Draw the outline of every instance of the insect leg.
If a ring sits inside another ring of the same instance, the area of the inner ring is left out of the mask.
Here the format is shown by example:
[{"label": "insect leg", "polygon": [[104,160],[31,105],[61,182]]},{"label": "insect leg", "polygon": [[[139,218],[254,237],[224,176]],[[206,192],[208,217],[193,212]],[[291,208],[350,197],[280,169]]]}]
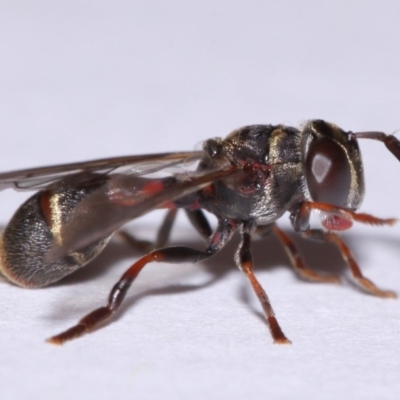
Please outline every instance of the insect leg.
[{"label": "insect leg", "polygon": [[173,209],[169,209],[158,232],[154,247],[155,248],[160,248],[165,246],[168,242],[169,238],[172,228],[174,222],[176,218],[177,213],[177,209],[175,208],[171,208]]},{"label": "insect leg", "polygon": [[141,252],[147,252],[152,251],[150,250],[154,248],[154,243],[150,241],[146,240],[139,239],[134,236],[130,233],[124,230],[121,230],[116,233],[125,240],[132,248],[137,250]]},{"label": "insect leg", "polygon": [[263,308],[274,343],[279,344],[289,344],[291,343],[284,334],[277,320],[268,296],[256,278],[253,271],[253,263],[251,251],[251,238],[249,230],[244,227],[242,233],[241,242],[238,250],[235,256],[235,261],[238,266],[246,275],[253,289],[260,301]]},{"label": "insect leg", "polygon": [[130,287],[142,269],[150,262],[180,263],[191,262],[195,263],[207,259],[214,255],[223,248],[234,232],[236,225],[226,220],[220,220],[216,230],[210,238],[207,246],[205,250],[199,250],[184,246],[178,246],[170,247],[154,250],[137,261],[124,273],[119,281],[114,286],[110,292],[107,305],[99,308],[86,315],[73,327],[58,335],[51,337],[47,341],[54,344],[62,344],[67,341],[77,338],[93,330],[105,321],[109,319],[119,308]]},{"label": "insect leg", "polygon": [[349,267],[353,277],[360,286],[364,290],[373,295],[386,298],[396,298],[397,294],[392,291],[379,289],[372,281],[365,277],[363,275],[355,259],[350,250],[341,238],[336,234],[332,232],[325,232],[321,230],[311,230],[311,229],[301,233],[304,237],[331,242],[335,244],[338,248],[343,258]]},{"label": "insect leg", "polygon": [[297,247],[290,237],[274,224],[272,229],[274,233],[279,239],[283,246],[288,256],[295,271],[299,274],[306,279],[313,281],[319,282],[340,283],[340,278],[336,276],[328,276],[320,274],[308,268],[305,263]]},{"label": "insect leg", "polygon": [[[174,208],[168,209],[168,211],[158,232],[157,237],[154,243],[150,241],[138,239],[131,234],[124,230],[118,231],[118,234],[134,248],[143,251],[148,252],[154,249],[163,247],[167,244],[178,209]],[[204,213],[200,210],[195,210],[185,209],[188,219],[199,234],[207,240],[212,234],[212,230]]]},{"label": "insect leg", "polygon": [[201,236],[207,239],[211,236],[212,232],[212,230],[207,219],[202,210],[199,209],[195,210],[185,209],[185,211],[189,219],[193,226]]},{"label": "insect leg", "polygon": [[394,218],[384,219],[372,216],[372,215],[364,213],[358,213],[346,208],[336,206],[326,203],[304,201],[299,206],[291,215],[290,218],[292,225],[296,232],[303,232],[309,229],[309,221],[311,213],[314,210],[325,212],[327,217],[321,222],[328,230],[344,230],[350,228],[353,220],[361,223],[373,225],[392,225],[398,221]]},{"label": "insect leg", "polygon": [[177,212],[177,209],[173,208],[169,209],[164,218],[163,222],[158,231],[157,236],[155,242],[144,240],[138,239],[130,233],[124,230],[118,231],[118,234],[134,248],[143,251],[148,252],[154,249],[163,247],[167,244],[173,224],[175,220]]}]

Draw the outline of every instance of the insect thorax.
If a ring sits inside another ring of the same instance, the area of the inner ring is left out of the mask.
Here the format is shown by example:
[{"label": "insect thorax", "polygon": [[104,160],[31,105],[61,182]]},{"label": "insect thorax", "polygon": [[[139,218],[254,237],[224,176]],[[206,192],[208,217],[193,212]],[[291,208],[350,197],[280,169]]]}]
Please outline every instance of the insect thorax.
[{"label": "insect thorax", "polygon": [[201,200],[202,206],[219,217],[237,220],[253,220],[258,224],[266,224],[274,221],[278,218],[303,196],[301,189],[304,180],[301,162],[301,134],[297,129],[283,126],[261,125],[253,125],[244,127],[234,131],[225,139],[211,139],[205,142],[204,147],[205,155],[199,168],[224,168],[229,165],[239,167],[239,171],[234,177],[216,182],[209,188],[201,192]]}]

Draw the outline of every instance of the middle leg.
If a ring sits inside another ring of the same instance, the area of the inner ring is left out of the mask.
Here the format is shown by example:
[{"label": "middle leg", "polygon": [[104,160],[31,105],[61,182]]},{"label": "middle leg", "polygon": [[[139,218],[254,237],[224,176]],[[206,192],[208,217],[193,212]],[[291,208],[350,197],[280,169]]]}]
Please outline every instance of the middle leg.
[{"label": "middle leg", "polygon": [[305,263],[297,247],[290,237],[283,232],[275,223],[272,228],[274,234],[278,237],[284,248],[288,256],[295,271],[303,277],[311,281],[331,283],[340,283],[340,278],[336,276],[329,276],[318,273],[308,268]]},{"label": "middle leg", "polygon": [[244,272],[261,303],[273,339],[275,344],[291,344],[290,340],[286,338],[277,320],[268,296],[255,276],[253,270],[253,263],[251,251],[251,239],[250,230],[246,225],[242,229],[242,238],[239,249],[235,255],[235,261],[239,268]]}]

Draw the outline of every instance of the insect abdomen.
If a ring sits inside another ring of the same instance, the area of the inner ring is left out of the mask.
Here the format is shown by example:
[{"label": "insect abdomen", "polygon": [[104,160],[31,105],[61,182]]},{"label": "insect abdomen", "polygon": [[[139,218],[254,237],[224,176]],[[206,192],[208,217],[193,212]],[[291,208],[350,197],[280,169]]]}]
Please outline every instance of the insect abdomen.
[{"label": "insect abdomen", "polygon": [[65,223],[69,214],[81,200],[102,183],[94,178],[92,186],[89,185],[85,187],[69,185],[63,185],[54,189],[37,193],[30,198],[19,208],[2,234],[0,240],[0,272],[13,283],[25,287],[42,287],[58,281],[86,264],[98,255],[103,249],[109,240],[110,236],[103,239],[56,261],[46,264],[43,259],[50,249],[53,241],[58,239],[61,224]]}]

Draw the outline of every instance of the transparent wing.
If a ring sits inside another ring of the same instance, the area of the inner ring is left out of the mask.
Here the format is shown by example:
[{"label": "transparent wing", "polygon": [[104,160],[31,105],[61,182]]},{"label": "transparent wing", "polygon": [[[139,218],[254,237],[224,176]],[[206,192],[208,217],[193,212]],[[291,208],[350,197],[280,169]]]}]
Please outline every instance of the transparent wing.
[{"label": "transparent wing", "polygon": [[160,171],[182,164],[183,165],[189,160],[197,161],[203,153],[201,152],[176,152],[174,153],[151,154],[149,155],[129,156],[101,159],[90,161],[26,169],[8,172],[4,173],[0,173],[0,190],[11,188],[18,190],[39,190],[44,188],[58,180],[73,174],[88,173],[94,172],[104,174],[116,173],[114,174],[142,175]]},{"label": "transparent wing", "polygon": [[96,241],[107,236],[127,222],[156,208],[167,207],[172,202],[185,197],[209,185],[214,181],[230,177],[239,172],[236,167],[226,166],[222,168],[198,172],[186,173],[184,175],[161,179],[148,179],[136,176],[119,175],[111,176],[107,183],[80,202],[68,218],[67,222],[61,228],[60,240],[54,241],[50,251],[45,258],[45,262],[51,262],[75,251],[79,250]]}]

